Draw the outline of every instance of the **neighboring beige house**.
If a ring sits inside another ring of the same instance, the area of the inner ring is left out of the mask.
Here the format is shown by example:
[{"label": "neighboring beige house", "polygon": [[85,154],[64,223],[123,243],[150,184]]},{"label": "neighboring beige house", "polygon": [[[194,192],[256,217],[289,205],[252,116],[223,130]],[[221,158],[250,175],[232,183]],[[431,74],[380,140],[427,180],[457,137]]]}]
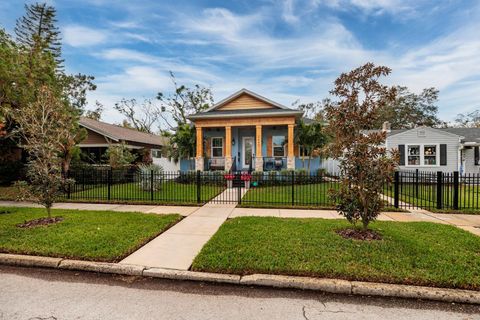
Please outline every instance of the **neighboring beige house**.
[{"label": "neighboring beige house", "polygon": [[79,145],[82,151],[90,155],[95,159],[91,160],[100,160],[102,156],[109,146],[124,143],[131,149],[134,151],[145,149],[150,150],[153,159],[161,157],[163,148],[168,144],[168,139],[157,135],[141,132],[140,131],[83,117],[80,120],[80,125],[87,130],[87,136]]}]

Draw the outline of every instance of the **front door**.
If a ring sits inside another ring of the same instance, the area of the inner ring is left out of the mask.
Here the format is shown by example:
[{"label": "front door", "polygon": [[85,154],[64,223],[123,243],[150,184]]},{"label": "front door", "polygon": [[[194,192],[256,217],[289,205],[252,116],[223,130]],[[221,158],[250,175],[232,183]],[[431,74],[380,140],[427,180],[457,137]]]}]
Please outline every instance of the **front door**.
[{"label": "front door", "polygon": [[242,159],[243,169],[248,169],[254,155],[254,137],[243,137],[242,146],[243,144],[243,155]]}]

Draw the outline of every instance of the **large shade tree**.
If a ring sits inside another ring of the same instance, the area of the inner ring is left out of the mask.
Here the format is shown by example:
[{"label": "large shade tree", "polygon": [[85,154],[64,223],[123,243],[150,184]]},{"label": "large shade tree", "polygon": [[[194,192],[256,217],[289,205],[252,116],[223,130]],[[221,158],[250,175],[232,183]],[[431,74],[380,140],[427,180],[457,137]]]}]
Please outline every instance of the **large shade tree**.
[{"label": "large shade tree", "polygon": [[54,7],[43,3],[36,3],[25,6],[25,15],[18,20],[15,29],[16,41],[11,40],[4,32],[0,36],[0,44],[3,63],[0,67],[0,90],[5,93],[0,99],[4,112],[8,139],[15,139],[13,134],[17,125],[15,115],[27,105],[37,101],[39,88],[46,86],[59,100],[70,114],[74,120],[63,136],[62,158],[62,167],[65,174],[68,170],[71,160],[75,151],[75,146],[85,137],[86,133],[78,124],[79,117],[84,111],[87,101],[86,96],[89,91],[96,89],[92,76],[80,74],[72,75],[64,73],[63,66],[63,60],[61,56],[61,38],[56,18],[56,11]]},{"label": "large shade tree", "polygon": [[386,67],[368,63],[347,73],[343,73],[336,79],[334,88],[331,92],[336,100],[331,102],[326,106],[325,111],[331,132],[334,138],[330,148],[331,155],[340,161],[339,167],[341,176],[338,190],[332,190],[332,194],[337,206],[337,210],[351,222],[355,224],[358,220],[362,221],[363,228],[367,229],[370,222],[376,218],[383,206],[382,193],[383,187],[391,178],[397,163],[397,152],[390,153],[384,146],[386,133],[378,130],[366,131],[364,129],[376,129],[376,123],[380,116],[379,111],[394,100],[396,91],[394,87],[388,87],[380,83],[379,79],[390,74],[391,70]]},{"label": "large shade tree", "polygon": [[381,128],[383,122],[389,121],[392,128],[399,129],[410,129],[420,125],[435,127],[442,125],[444,123],[438,117],[438,108],[437,104],[439,91],[433,87],[424,89],[418,94],[410,92],[407,87],[401,86],[397,86],[395,99],[378,109],[378,117],[375,124],[376,128]]},{"label": "large shade tree", "polygon": [[476,128],[480,128],[480,110],[474,110],[474,111],[466,113],[461,113],[456,116],[454,125],[459,127]]},{"label": "large shade tree", "polygon": [[173,73],[171,71],[171,77],[174,89],[172,93],[166,94],[159,92],[156,97],[160,102],[162,113],[162,118],[167,128],[161,131],[170,138],[170,144],[167,149],[167,155],[175,161],[184,158],[193,157],[196,144],[196,133],[195,129],[188,119],[188,116],[204,111],[213,105],[214,102],[212,93],[210,89],[197,84],[191,87],[184,85],[179,85]]}]

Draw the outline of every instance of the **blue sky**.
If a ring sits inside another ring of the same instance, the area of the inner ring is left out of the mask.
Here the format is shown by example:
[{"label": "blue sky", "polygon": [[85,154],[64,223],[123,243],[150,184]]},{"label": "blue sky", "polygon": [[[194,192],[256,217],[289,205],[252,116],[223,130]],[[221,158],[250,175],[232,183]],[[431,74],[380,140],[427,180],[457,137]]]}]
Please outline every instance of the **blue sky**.
[{"label": "blue sky", "polygon": [[[312,0],[256,1],[250,0],[228,1],[176,1],[50,0],[58,12],[58,18],[64,41],[63,50],[67,71],[87,73],[95,76],[98,89],[88,97],[91,105],[98,99],[107,109],[103,119],[109,122],[118,122],[122,119],[111,107],[122,98],[154,97],[158,91],[168,92],[173,89],[167,72],[174,71],[180,83],[192,84],[197,83],[211,87],[216,101],[244,87],[289,106],[294,101],[310,102],[326,98],[335,78],[340,74],[369,61],[391,67],[394,72],[385,82],[406,86],[415,92],[420,92],[422,88],[434,86],[440,89],[440,117],[451,121],[460,112],[467,112],[480,108],[480,1],[402,0]],[[2,0],[0,4],[0,25],[12,33],[16,18],[23,14],[23,2],[16,0]]]}]

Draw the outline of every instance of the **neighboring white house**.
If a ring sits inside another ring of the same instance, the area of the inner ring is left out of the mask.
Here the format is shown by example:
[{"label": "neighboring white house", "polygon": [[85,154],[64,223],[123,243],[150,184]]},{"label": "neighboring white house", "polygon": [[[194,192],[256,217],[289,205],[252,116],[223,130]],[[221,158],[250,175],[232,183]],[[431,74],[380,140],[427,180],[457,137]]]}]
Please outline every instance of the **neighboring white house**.
[{"label": "neighboring white house", "polygon": [[458,171],[462,174],[475,173],[480,173],[480,158],[479,154],[480,140],[480,128],[434,128],[421,126],[413,129],[389,130],[389,126],[387,122],[383,128],[387,133],[386,147],[390,149],[398,148],[400,155],[400,169],[405,170],[438,171],[449,172]]}]

